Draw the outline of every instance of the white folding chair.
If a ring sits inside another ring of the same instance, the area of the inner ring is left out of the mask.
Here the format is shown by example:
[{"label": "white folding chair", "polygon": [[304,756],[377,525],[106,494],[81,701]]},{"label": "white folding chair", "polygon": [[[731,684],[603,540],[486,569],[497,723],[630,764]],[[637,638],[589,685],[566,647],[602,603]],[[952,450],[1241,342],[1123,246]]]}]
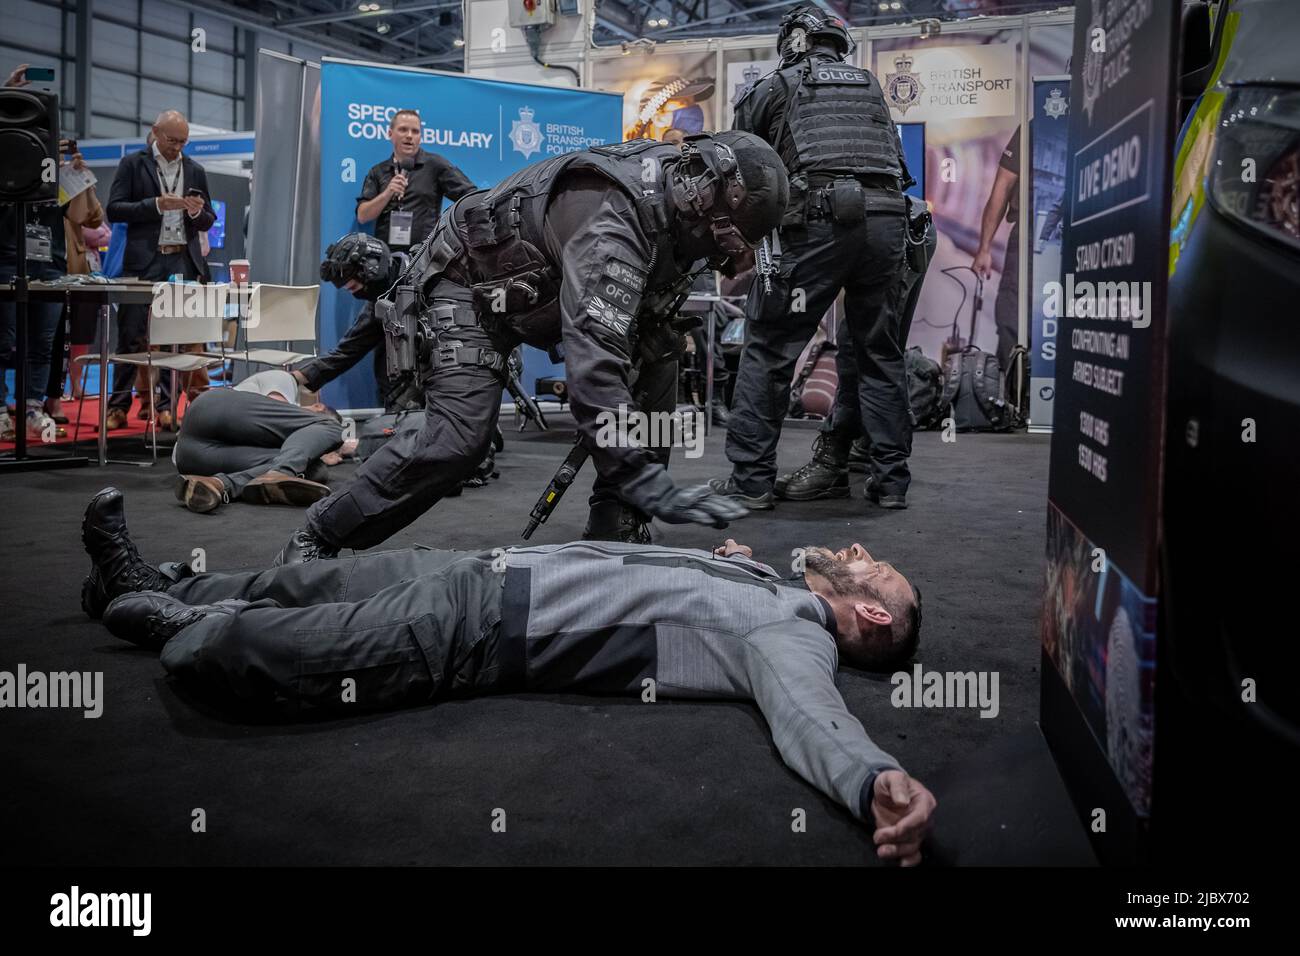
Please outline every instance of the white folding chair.
[{"label": "white folding chair", "polygon": [[[204,352],[165,352],[154,347],[169,345],[175,346],[220,341],[228,289],[226,284],[157,283],[149,318],[149,351],[137,353],[109,353],[108,362],[147,367],[151,384],[154,369],[180,373],[212,368],[222,361]],[[99,363],[99,354],[80,355],[74,360],[83,366],[81,404],[78,411],[78,424],[74,434],[74,445],[78,438],[85,393],[85,380],[91,363]],[[149,427],[152,433],[153,460],[157,459],[157,418],[152,384],[149,390]],[[179,411],[179,394],[172,397]]]},{"label": "white folding chair", "polygon": [[[285,286],[260,283],[253,286],[245,328],[244,361],[286,368],[300,361],[316,357],[317,327],[317,313],[320,290],[319,286]],[[292,352],[289,347],[293,341],[312,341],[314,350],[310,353]],[[253,343],[281,343],[283,348],[252,348]]]}]

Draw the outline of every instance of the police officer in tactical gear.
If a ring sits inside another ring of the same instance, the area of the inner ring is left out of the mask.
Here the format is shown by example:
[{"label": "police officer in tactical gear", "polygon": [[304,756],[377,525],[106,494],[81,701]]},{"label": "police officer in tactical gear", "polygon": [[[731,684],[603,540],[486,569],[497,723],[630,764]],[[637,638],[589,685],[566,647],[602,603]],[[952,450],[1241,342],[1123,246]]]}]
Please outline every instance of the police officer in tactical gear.
[{"label": "police officer in tactical gear", "polygon": [[373,300],[388,339],[391,375],[416,371],[426,392],[424,429],[399,434],[365,462],[349,485],[314,506],[279,558],[283,563],[333,556],[341,549],[373,547],[416,519],[468,475],[482,458],[497,420],[506,356],[520,342],[556,352],[562,346],[571,405],[596,471],[587,536],[628,539],[650,517],[724,527],[746,509],[705,487],[679,488],[666,473],[668,450],[598,444],[600,412],[673,410],[682,337],[670,322],[699,270],[711,266],[727,271],[743,260],[779,220],[788,200],[788,179],[775,151],[753,134],[731,132],[688,137],[680,147],[651,141],[633,141],[579,151],[531,165],[495,186],[459,199],[408,263],[378,247],[357,256],[360,239],[338,243],[325,277]]},{"label": "police officer in tactical gear", "polygon": [[[864,432],[859,398],[860,378],[856,350],[851,340],[852,329],[844,327],[836,353],[837,384],[833,407],[814,441],[812,458],[799,469],[776,478],[775,496],[783,500],[799,501],[848,497],[850,493],[849,470],[854,467],[868,472],[863,496],[885,508],[898,508],[900,503],[882,501],[877,488],[870,437]],[[907,341],[925,275],[937,245],[937,234],[932,217],[924,201],[908,195],[907,269],[904,277],[905,301],[899,342]],[[916,421],[909,404],[909,420],[913,426]]]},{"label": "police officer in tactical gear", "polygon": [[[756,279],[747,302],[746,343],[741,357],[726,442],[732,475],[710,481],[711,487],[752,509],[772,508],[777,448],[796,362],[838,293],[844,290],[846,320],[841,348],[852,347],[857,368],[861,424],[871,439],[870,467],[880,505],[897,507],[904,504],[909,481],[911,431],[904,369],[902,319],[904,310],[907,207],[902,190],[911,185],[898,136],[878,81],[869,71],[842,62],[853,46],[842,20],[810,6],[798,6],[783,18],[778,40],[781,57],[780,67],[754,85],[736,106],[735,128],[753,132],[774,146],[790,174],[790,200],[778,232],[772,273]],[[837,445],[832,453],[847,460],[848,444]]]}]

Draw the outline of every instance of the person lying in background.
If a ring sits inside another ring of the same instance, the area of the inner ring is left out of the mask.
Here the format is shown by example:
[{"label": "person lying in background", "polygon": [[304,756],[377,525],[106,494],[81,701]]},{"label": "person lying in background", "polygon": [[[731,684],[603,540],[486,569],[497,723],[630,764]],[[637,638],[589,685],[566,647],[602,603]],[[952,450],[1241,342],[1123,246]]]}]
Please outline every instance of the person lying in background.
[{"label": "person lying in background", "polygon": [[304,507],[329,495],[325,467],[355,450],[355,441],[345,442],[339,413],[319,402],[300,407],[298,383],[291,373],[275,369],[254,374],[234,387],[208,390],[195,398],[183,420],[173,455],[179,473],[176,498],[195,513],[208,513],[233,500],[262,504],[283,504]]}]

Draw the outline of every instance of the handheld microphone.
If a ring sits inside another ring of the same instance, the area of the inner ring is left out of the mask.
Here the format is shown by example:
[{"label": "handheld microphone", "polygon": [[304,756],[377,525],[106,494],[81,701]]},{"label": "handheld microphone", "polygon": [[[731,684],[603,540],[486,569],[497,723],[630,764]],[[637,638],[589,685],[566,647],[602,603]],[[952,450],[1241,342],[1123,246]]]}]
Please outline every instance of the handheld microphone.
[{"label": "handheld microphone", "polygon": [[[409,183],[409,173],[414,167],[414,161],[412,157],[405,157],[394,162],[393,166],[394,175],[400,173],[407,174]],[[397,199],[397,208],[401,209],[402,203],[402,199]]]}]

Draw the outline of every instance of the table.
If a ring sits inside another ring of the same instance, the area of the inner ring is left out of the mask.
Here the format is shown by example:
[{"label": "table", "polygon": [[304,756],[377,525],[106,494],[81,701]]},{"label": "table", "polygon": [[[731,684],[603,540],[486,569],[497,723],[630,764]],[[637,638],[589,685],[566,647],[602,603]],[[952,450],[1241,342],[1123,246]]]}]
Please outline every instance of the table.
[{"label": "table", "polygon": [[[99,465],[107,465],[107,397],[110,333],[108,304],[147,305],[152,304],[154,281],[122,279],[103,283],[69,283],[50,281],[28,281],[28,298],[35,301],[96,304],[100,306],[100,328],[102,345],[99,358],[100,386],[98,450]],[[21,419],[16,430],[16,456],[13,465],[38,461],[40,467],[69,467],[86,464],[86,460],[75,457],[26,459],[26,434]],[[0,283],[0,301],[15,301],[14,285]]]}]

